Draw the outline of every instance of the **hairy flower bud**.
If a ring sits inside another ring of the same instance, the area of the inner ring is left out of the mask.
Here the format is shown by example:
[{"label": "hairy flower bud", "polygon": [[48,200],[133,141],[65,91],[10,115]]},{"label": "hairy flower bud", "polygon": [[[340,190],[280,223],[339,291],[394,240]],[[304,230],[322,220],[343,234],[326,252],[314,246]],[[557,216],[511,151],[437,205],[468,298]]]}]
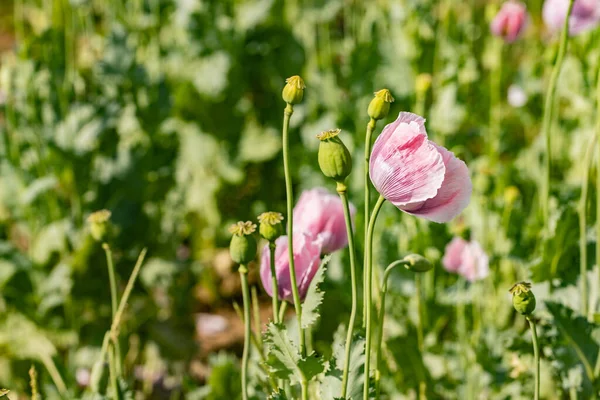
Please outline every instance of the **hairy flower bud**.
[{"label": "hairy flower bud", "polygon": [[534,295],[531,289],[531,284],[527,282],[521,282],[515,284],[509,291],[513,296],[512,300],[515,310],[521,314],[526,316],[532,314],[535,309],[536,305],[536,300]]},{"label": "hairy flower bud", "polygon": [[317,137],[321,142],[320,143],[318,154],[318,162],[322,172],[326,176],[333,179],[341,184],[352,171],[352,158],[349,151],[339,137],[340,129],[334,129],[326,131],[320,133]]},{"label": "hairy flower bud", "polygon": [[274,242],[278,238],[284,234],[284,230],[282,222],[283,220],[283,214],[276,212],[266,212],[258,215],[259,227],[259,232],[261,236],[270,242]]},{"label": "hairy flower bud", "polygon": [[111,213],[109,210],[103,209],[93,213],[88,216],[87,221],[89,224],[90,233],[94,239],[98,241],[102,241],[106,235],[108,230]]},{"label": "hairy flower bud", "polygon": [[411,254],[404,257],[404,261],[407,261],[408,263],[406,266],[406,268],[414,272],[425,272],[433,268],[433,264],[423,256],[416,254]]},{"label": "hairy flower bud", "polygon": [[286,84],[282,92],[282,97],[285,102],[292,105],[297,104],[301,102],[303,98],[304,89],[306,88],[305,84],[303,80],[300,76],[296,75],[286,79]]},{"label": "hairy flower bud", "polygon": [[378,120],[386,118],[389,112],[390,104],[395,101],[388,89],[382,89],[374,93],[374,97],[371,101],[368,107],[368,113],[369,117],[375,119],[373,120]]},{"label": "hairy flower bud", "polygon": [[257,250],[257,246],[256,241],[252,233],[255,232],[256,225],[249,221],[244,222],[240,221],[229,228],[229,230],[233,235],[230,244],[230,254],[233,261],[239,264],[247,264],[255,258]]}]

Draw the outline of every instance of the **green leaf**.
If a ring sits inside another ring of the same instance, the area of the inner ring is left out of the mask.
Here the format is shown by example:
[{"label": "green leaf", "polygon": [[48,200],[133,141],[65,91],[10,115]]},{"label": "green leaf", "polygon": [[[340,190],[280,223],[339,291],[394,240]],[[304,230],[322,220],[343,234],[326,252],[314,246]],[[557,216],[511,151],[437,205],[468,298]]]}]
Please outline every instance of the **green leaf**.
[{"label": "green leaf", "polygon": [[331,260],[331,256],[327,254],[323,259],[317,272],[313,278],[302,306],[302,314],[301,325],[303,329],[307,329],[316,323],[320,316],[319,311],[320,305],[323,303],[324,293],[320,288],[320,284],[324,281],[326,268],[327,263]]},{"label": "green leaf", "polygon": [[324,367],[321,359],[313,354],[303,358],[300,354],[298,347],[291,340],[284,325],[270,323],[267,328],[264,340],[267,350],[268,355],[267,364],[273,374],[282,379],[289,379],[292,384],[299,383],[304,379],[309,380],[323,371]]}]

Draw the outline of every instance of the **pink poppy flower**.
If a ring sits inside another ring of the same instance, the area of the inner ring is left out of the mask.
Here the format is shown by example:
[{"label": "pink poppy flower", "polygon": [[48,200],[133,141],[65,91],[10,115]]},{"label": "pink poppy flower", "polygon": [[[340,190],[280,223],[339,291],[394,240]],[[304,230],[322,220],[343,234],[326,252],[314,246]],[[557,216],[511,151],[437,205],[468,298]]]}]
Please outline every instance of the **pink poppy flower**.
[{"label": "pink poppy flower", "polygon": [[374,144],[370,164],[370,177],[375,187],[382,196],[403,211],[438,223],[447,222],[456,216],[469,204],[472,188],[468,169],[464,162],[455,157],[452,152],[428,140],[425,128],[425,119],[412,113],[401,112],[397,120],[386,126]]},{"label": "pink poppy flower", "polygon": [[457,273],[469,281],[474,281],[483,279],[489,275],[489,259],[479,243],[474,240],[468,242],[459,237],[455,237],[446,247],[442,263],[444,267],[448,272]]},{"label": "pink poppy flower", "polygon": [[[320,265],[320,257],[322,249],[322,245],[321,240],[306,232],[295,232],[293,241],[294,255],[294,260],[297,282],[300,298],[304,300],[310,284]],[[293,302],[292,290],[289,272],[289,260],[287,236],[282,236],[276,240],[275,261],[276,274],[278,285],[279,298],[285,300]],[[267,244],[263,249],[261,257],[260,275],[263,286],[266,292],[273,297],[272,284],[272,276],[270,266],[270,252]]]},{"label": "pink poppy flower", "polygon": [[[338,195],[334,195],[323,188],[315,188],[303,192],[293,211],[294,223],[294,229],[303,232],[307,232],[321,239],[323,253],[330,253],[348,246],[347,233],[342,202]],[[353,218],[357,209],[350,203],[350,211]]]},{"label": "pink poppy flower", "polygon": [[[600,1],[596,0],[575,0],[569,21],[569,31],[570,35],[575,35],[592,29],[596,27],[600,24]],[[543,19],[548,28],[552,32],[557,32],[561,30],[568,10],[569,0],[546,0],[543,7],[542,13]]]},{"label": "pink poppy flower", "polygon": [[523,3],[515,1],[506,1],[503,5],[493,20],[490,27],[491,31],[494,35],[502,38],[507,42],[511,43],[518,39],[527,26],[528,20],[527,8]]}]

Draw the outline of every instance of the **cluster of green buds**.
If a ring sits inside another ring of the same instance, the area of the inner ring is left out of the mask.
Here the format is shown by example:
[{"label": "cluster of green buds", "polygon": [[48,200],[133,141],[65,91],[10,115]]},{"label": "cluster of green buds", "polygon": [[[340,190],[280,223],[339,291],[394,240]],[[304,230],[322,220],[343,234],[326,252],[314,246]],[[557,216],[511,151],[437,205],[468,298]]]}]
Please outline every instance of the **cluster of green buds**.
[{"label": "cluster of green buds", "polygon": [[531,283],[525,282],[519,282],[512,286],[509,291],[513,296],[512,300],[515,310],[521,314],[527,316],[531,315],[535,309],[536,305],[536,300],[531,288],[532,287]]},{"label": "cluster of green buds", "polygon": [[371,101],[368,107],[368,113],[369,117],[375,120],[380,120],[386,118],[389,112],[391,103],[395,101],[388,89],[382,89],[374,93],[374,97]]},{"label": "cluster of green buds", "polygon": [[104,209],[94,212],[88,216],[87,221],[89,225],[90,233],[93,238],[98,241],[102,241],[106,236],[108,232],[111,214],[109,210]]},{"label": "cluster of green buds", "polygon": [[335,180],[338,187],[338,191],[346,191],[346,187],[343,181],[348,177],[352,170],[352,158],[350,152],[339,137],[340,129],[332,129],[320,133],[316,136],[320,141],[318,156],[318,162],[321,170],[325,176]]},{"label": "cluster of green buds", "polygon": [[259,226],[259,232],[262,237],[271,243],[274,243],[276,239],[284,234],[284,230],[282,222],[284,218],[282,214],[277,212],[264,212],[258,216]]},{"label": "cluster of green buds", "polygon": [[244,265],[250,262],[255,258],[257,251],[257,244],[253,234],[256,229],[256,225],[250,221],[242,222],[244,221],[240,221],[230,226],[229,230],[233,235],[230,244],[230,254],[233,261],[238,264]]},{"label": "cluster of green buds", "polygon": [[282,92],[282,97],[285,102],[289,104],[293,105],[297,104],[301,102],[303,98],[304,90],[306,88],[305,84],[303,80],[300,76],[296,75],[286,79],[286,84]]},{"label": "cluster of green buds", "polygon": [[426,258],[418,254],[409,254],[402,259],[406,262],[405,267],[411,271],[420,273],[429,271],[433,268],[433,264]]}]

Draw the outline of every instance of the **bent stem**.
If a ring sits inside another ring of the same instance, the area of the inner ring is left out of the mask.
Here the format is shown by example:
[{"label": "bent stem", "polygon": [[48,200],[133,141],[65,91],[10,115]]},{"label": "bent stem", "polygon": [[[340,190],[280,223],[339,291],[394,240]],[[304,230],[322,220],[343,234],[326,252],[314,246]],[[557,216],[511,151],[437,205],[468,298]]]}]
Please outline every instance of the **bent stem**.
[{"label": "bent stem", "polygon": [[372,306],[372,297],[371,293],[372,283],[372,255],[373,235],[375,223],[380,210],[385,201],[384,196],[380,196],[374,208],[370,218],[367,230],[366,255],[366,262],[365,266],[366,272],[366,291],[364,299],[366,306],[366,334],[365,357],[364,382],[363,393],[363,399],[368,400],[369,396],[370,361],[370,353],[372,341],[372,318],[371,314]]},{"label": "bent stem", "polygon": [[[105,253],[107,262],[109,277],[111,297],[111,302],[112,316],[113,320],[116,316],[118,304],[118,297],[116,281],[116,277],[112,255],[112,252],[108,243],[103,243],[102,247]],[[119,341],[115,340],[113,344],[114,345],[115,371],[116,375],[120,377],[122,373],[121,366],[121,354]]]},{"label": "bent stem", "polygon": [[525,317],[529,323],[531,329],[534,353],[535,364],[536,366],[535,383],[534,400],[539,400],[540,382],[540,364],[539,347],[537,334],[536,327],[535,323],[530,316]]},{"label": "bent stem", "polygon": [[[372,144],[372,134],[376,125],[376,119],[371,118],[367,125],[365,140],[365,147],[364,186],[365,191],[364,204],[364,212],[365,226],[364,245],[366,246],[368,240],[367,223],[367,219],[370,214],[370,183],[369,172],[370,156]],[[363,301],[363,320],[362,327],[366,328],[366,309],[367,305],[366,301]],[[366,280],[367,282],[366,273],[367,273],[366,268],[363,267],[363,296],[366,292]],[[364,259],[364,265],[366,265],[366,252],[365,250]]]},{"label": "bent stem", "polygon": [[289,102],[284,110],[283,133],[282,145],[283,149],[283,159],[285,180],[286,192],[287,214],[287,231],[288,241],[289,263],[289,272],[295,310],[298,324],[300,349],[302,356],[306,356],[305,334],[302,325],[302,308],[297,283],[295,268],[293,246],[293,193],[291,177],[291,173],[289,165],[289,123],[293,110],[293,106]]},{"label": "bent stem", "polygon": [[352,347],[353,332],[356,316],[357,308],[358,286],[356,273],[355,250],[354,237],[351,217],[348,198],[346,192],[346,186],[338,184],[338,192],[342,202],[344,210],[344,214],[348,240],[350,260],[351,286],[352,301],[351,306],[351,310],[346,340],[345,353],[345,358],[342,382],[342,392],[341,397],[345,399],[347,391],[349,367],[350,367],[350,355]]},{"label": "bent stem", "polygon": [[569,0],[569,5],[562,31],[560,41],[558,52],[552,72],[545,101],[544,110],[544,115],[542,125],[542,130],[545,137],[546,150],[545,159],[545,170],[542,200],[542,206],[544,226],[544,233],[547,234],[549,217],[550,179],[551,177],[551,125],[553,118],[553,112],[557,83],[560,72],[566,51],[568,40],[568,28],[569,20],[573,6],[574,0]]},{"label": "bent stem", "polygon": [[375,373],[375,383],[376,399],[379,399],[380,391],[380,367],[382,351],[385,310],[385,302],[387,290],[388,279],[391,272],[396,266],[408,264],[403,260],[398,260],[388,265],[388,266],[385,270],[380,292],[381,293],[379,319],[379,326],[376,356],[375,365],[376,370]]},{"label": "bent stem", "polygon": [[279,295],[275,264],[275,254],[276,246],[275,242],[269,242],[270,258],[270,267],[272,279],[272,297],[273,319],[274,323],[279,323],[279,314],[278,316],[279,308],[279,303],[278,299]]},{"label": "bent stem", "polygon": [[242,357],[241,375],[242,391],[242,400],[248,400],[247,387],[247,374],[251,336],[250,305],[250,298],[247,277],[248,270],[246,266],[242,264],[238,270],[240,275],[241,281],[243,300],[244,330],[244,343]]}]

